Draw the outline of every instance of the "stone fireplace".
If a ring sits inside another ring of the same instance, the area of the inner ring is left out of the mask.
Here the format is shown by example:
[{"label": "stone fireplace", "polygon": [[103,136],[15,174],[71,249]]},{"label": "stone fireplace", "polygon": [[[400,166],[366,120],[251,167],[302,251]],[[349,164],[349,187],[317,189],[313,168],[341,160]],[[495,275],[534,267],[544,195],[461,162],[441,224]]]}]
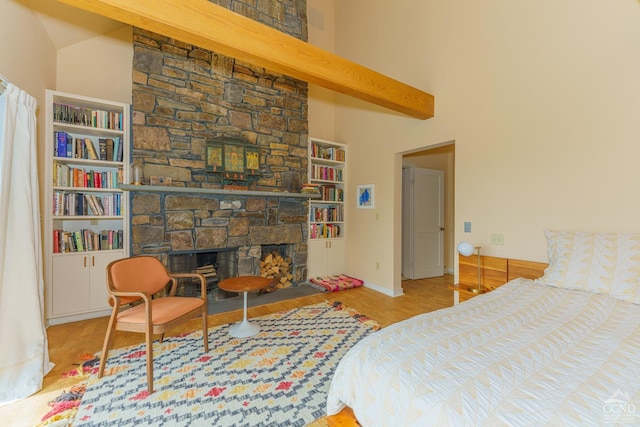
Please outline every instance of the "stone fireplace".
[{"label": "stone fireplace", "polygon": [[[142,163],[147,185],[151,177],[172,187],[164,190],[145,191],[144,186],[131,194],[131,255],[155,255],[167,265],[171,253],[198,252],[237,249],[237,275],[259,274],[263,245],[287,245],[295,284],[306,280],[308,202],[305,198],[287,196],[287,192],[297,192],[307,176],[307,84],[283,75],[274,74],[234,59],[134,27],[132,158]],[[213,2],[306,41],[306,0],[281,0],[265,1],[217,0]],[[226,182],[221,175],[207,171],[205,156],[207,141],[227,139],[241,140],[259,152],[260,172],[252,181]],[[226,184],[246,186],[249,191],[212,194],[205,190],[222,189]]]},{"label": "stone fireplace", "polygon": [[142,188],[134,193],[133,202],[132,246],[137,254],[157,255],[167,266],[170,253],[195,253],[227,249],[237,250],[237,275],[260,275],[260,262],[264,245],[288,245],[288,255],[291,259],[295,284],[305,280],[306,274],[307,203],[302,199],[279,196],[270,197],[236,196],[207,196],[174,194],[170,192],[148,193]]}]

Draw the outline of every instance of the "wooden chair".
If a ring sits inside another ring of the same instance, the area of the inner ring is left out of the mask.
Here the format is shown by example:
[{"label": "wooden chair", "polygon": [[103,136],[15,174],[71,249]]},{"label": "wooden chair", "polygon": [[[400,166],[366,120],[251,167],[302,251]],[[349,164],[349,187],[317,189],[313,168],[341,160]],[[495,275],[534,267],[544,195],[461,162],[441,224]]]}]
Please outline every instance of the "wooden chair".
[{"label": "wooden chair", "polygon": [[[98,377],[102,377],[112,340],[113,330],[146,333],[146,356],[148,391],[153,393],[153,334],[161,334],[160,341],[162,343],[166,331],[177,324],[187,321],[198,315],[202,317],[203,340],[205,353],[208,352],[208,336],[206,280],[203,275],[194,273],[170,274],[158,259],[150,256],[140,256],[113,261],[106,267],[107,281],[110,303],[113,307],[101,354]],[[176,297],[177,278],[198,278],[201,285],[201,298],[193,297]],[[165,289],[169,283],[172,283],[167,296],[163,296],[158,293]],[[136,302],[140,303],[124,310],[123,307]]]}]

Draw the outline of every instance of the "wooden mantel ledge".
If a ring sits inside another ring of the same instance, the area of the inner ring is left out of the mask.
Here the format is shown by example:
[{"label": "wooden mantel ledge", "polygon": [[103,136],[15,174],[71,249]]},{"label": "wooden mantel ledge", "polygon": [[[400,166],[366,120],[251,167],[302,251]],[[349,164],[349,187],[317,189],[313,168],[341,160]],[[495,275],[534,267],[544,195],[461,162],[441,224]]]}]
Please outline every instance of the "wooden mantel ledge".
[{"label": "wooden mantel ledge", "polygon": [[333,90],[420,119],[427,119],[434,116],[434,97],[427,93],[312,45],[206,0],[57,0],[60,2],[209,50],[279,73]]},{"label": "wooden mantel ledge", "polygon": [[189,187],[159,186],[121,184],[120,188],[125,191],[134,192],[178,193],[188,194],[211,195],[236,196],[242,197],[251,196],[268,197],[291,198],[296,198],[315,199],[320,198],[320,194],[297,193],[269,191],[234,190],[209,188]]}]

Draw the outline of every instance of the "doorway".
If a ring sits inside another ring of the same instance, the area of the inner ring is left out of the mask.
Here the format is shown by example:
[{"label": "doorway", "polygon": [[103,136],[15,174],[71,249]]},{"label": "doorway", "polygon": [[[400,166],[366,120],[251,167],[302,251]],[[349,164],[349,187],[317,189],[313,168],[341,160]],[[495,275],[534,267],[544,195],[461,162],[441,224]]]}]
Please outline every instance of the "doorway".
[{"label": "doorway", "polygon": [[[440,170],[444,172],[443,215],[443,228],[441,232],[442,242],[441,253],[443,265],[442,272],[446,274],[454,274],[455,257],[454,226],[453,228],[455,189],[454,181],[455,171],[455,145],[453,141],[435,147],[416,150],[409,153],[404,153],[402,157],[402,168],[420,168]],[[402,228],[410,228],[413,224],[407,224],[406,221],[416,221],[406,214],[405,207],[412,204],[405,198],[410,197],[403,192],[402,197],[403,201]],[[409,278],[405,274],[407,252],[404,233],[403,231],[402,254],[402,271],[403,279]],[[438,252],[426,251],[424,257],[438,257]],[[430,259],[425,262],[429,265],[434,265],[438,263]]]},{"label": "doorway", "polygon": [[402,246],[402,275],[410,279],[419,279],[439,277],[444,275],[444,171],[431,169],[411,167],[403,169]]}]

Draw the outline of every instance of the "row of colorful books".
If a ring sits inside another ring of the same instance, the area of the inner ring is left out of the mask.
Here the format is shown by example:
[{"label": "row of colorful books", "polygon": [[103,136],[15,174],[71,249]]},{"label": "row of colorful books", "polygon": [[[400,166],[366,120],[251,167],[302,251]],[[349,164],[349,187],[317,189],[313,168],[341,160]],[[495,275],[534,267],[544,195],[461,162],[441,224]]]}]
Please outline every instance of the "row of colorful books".
[{"label": "row of colorful books", "polygon": [[333,147],[326,147],[313,143],[312,142],[311,151],[311,156],[315,158],[345,162],[345,150],[339,148]]},{"label": "row of colorful books", "polygon": [[326,201],[333,201],[342,202],[344,199],[344,190],[341,188],[337,188],[333,185],[320,185],[319,189],[321,196],[321,200]]},{"label": "row of colorful books", "polygon": [[60,187],[95,188],[118,188],[123,181],[123,169],[104,171],[98,171],[70,166],[67,164],[54,161],[53,168],[53,187]]},{"label": "row of colorful books", "polygon": [[341,229],[339,225],[335,224],[310,224],[310,239],[334,238],[341,237]]},{"label": "row of colorful books", "polygon": [[123,230],[103,230],[98,232],[88,229],[84,229],[77,231],[65,231],[61,229],[55,229],[53,232],[53,253],[79,252],[118,249],[123,249]]},{"label": "row of colorful books", "polygon": [[54,157],[87,159],[120,162],[123,160],[123,149],[122,138],[118,137],[108,138],[98,138],[96,151],[96,143],[91,138],[85,137],[74,137],[69,133],[57,130],[54,134]]},{"label": "row of colorful books", "polygon": [[311,172],[311,179],[314,179],[328,181],[343,182],[343,170],[338,168],[329,167],[317,165],[312,165]]},{"label": "row of colorful books", "polygon": [[80,107],[57,103],[53,103],[53,120],[56,122],[104,129],[119,130],[123,130],[123,114],[119,112],[115,112],[89,108]]},{"label": "row of colorful books", "polygon": [[342,222],[344,219],[344,213],[342,204],[335,206],[322,208],[314,207],[310,207],[310,222],[335,222],[337,221]]},{"label": "row of colorful books", "polygon": [[81,193],[68,193],[57,191],[53,193],[53,216],[121,216],[122,193],[93,194],[89,193],[85,194]]}]

